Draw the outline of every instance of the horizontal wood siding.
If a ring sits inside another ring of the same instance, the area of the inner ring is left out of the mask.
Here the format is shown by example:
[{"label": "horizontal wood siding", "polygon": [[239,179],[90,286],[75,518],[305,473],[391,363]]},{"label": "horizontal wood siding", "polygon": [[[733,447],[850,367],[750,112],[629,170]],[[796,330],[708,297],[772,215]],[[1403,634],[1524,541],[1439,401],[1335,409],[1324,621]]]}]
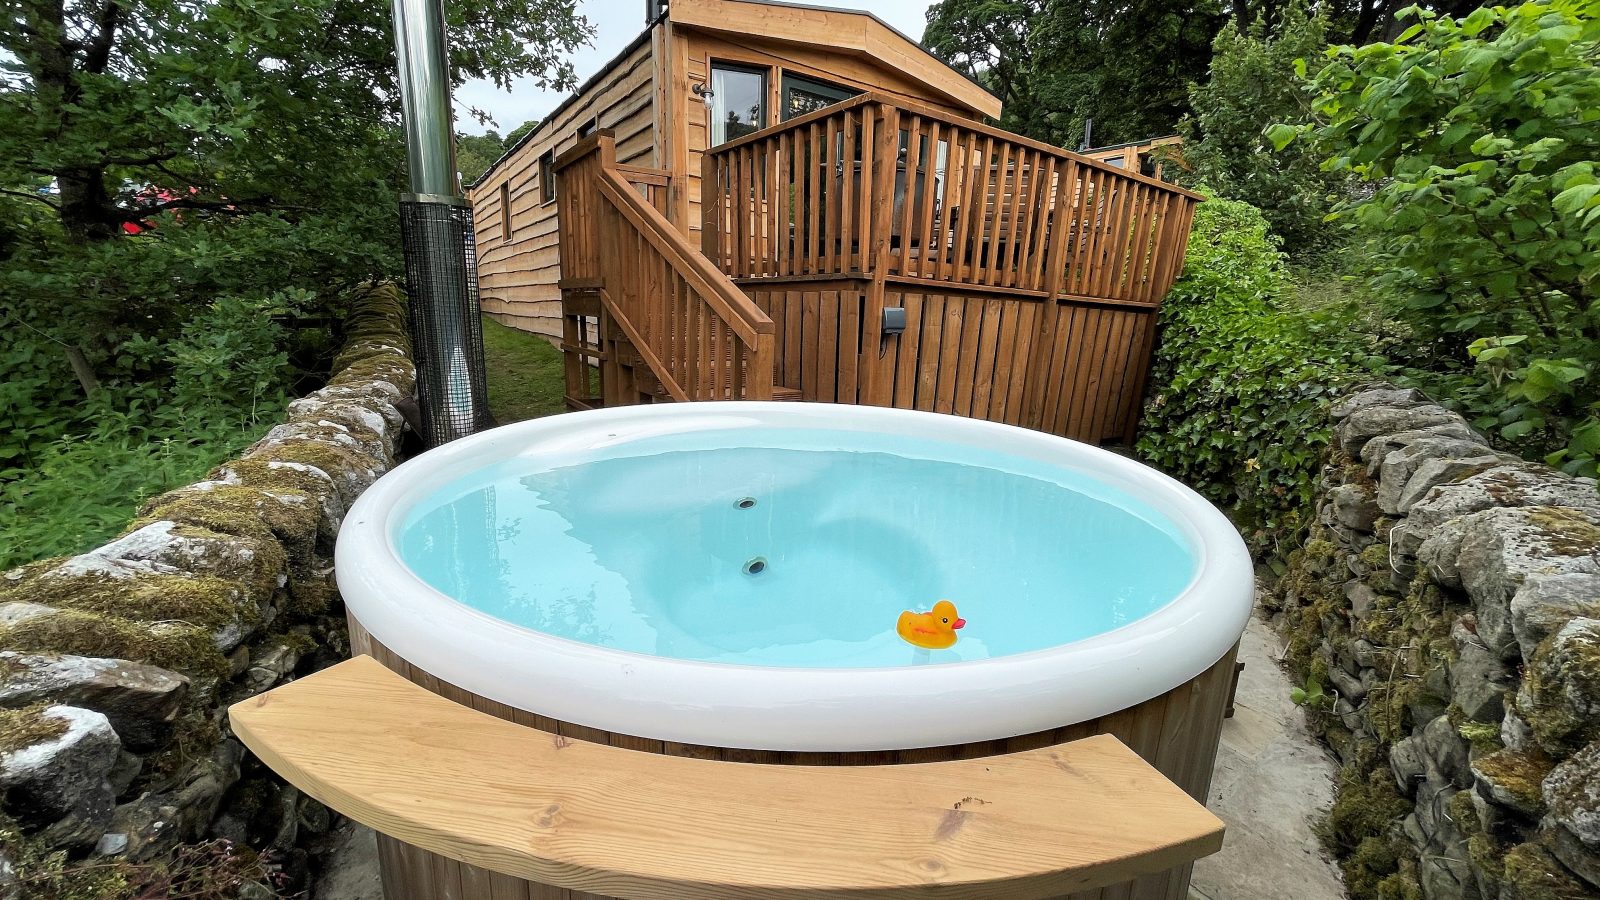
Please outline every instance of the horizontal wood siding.
[{"label": "horizontal wood siding", "polygon": [[[612,129],[616,135],[618,162],[645,167],[659,166],[656,138],[653,44],[645,42],[551,121],[536,129],[530,138],[469,191],[478,248],[481,305],[485,313],[503,323],[557,340],[562,335],[559,283],[562,275],[555,203],[542,203],[539,179],[539,158],[551,150],[558,156],[578,142],[577,128],[597,119],[599,127]],[[510,240],[502,236],[501,186],[510,198]]]}]

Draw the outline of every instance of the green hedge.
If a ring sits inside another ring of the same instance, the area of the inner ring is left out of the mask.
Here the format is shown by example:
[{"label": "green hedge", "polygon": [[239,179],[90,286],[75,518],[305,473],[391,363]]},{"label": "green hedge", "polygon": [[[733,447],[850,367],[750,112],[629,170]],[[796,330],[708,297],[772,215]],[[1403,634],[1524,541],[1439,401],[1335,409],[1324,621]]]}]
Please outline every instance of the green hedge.
[{"label": "green hedge", "polygon": [[1213,198],[1198,205],[1182,276],[1165,300],[1160,315],[1160,334],[1137,449],[1138,456],[1196,489],[1230,514],[1259,555],[1272,555],[1280,544],[1287,550],[1309,519],[1316,476],[1330,436],[1325,407],[1352,379],[1381,365],[1341,312],[1305,309],[1296,304],[1293,278],[1260,210],[1241,201]]}]

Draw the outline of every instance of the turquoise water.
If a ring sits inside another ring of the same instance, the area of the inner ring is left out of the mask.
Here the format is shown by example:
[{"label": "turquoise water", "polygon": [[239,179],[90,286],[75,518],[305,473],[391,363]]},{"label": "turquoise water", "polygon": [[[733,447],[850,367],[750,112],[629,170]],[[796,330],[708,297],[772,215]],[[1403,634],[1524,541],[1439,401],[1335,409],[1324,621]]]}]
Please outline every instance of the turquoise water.
[{"label": "turquoise water", "polygon": [[[604,449],[535,455],[464,475],[415,505],[394,536],[403,561],[432,587],[489,615],[552,635],[621,650],[692,660],[776,666],[865,667],[968,660],[1029,652],[1079,640],[1127,624],[1165,605],[1192,579],[1196,560],[1173,526],[1134,498],[1079,473],[984,449],[893,436],[820,430],[732,429],[638,439]],[[902,609],[927,610],[939,599],[951,599],[968,622],[951,650],[917,651],[897,637],[894,626]]]}]

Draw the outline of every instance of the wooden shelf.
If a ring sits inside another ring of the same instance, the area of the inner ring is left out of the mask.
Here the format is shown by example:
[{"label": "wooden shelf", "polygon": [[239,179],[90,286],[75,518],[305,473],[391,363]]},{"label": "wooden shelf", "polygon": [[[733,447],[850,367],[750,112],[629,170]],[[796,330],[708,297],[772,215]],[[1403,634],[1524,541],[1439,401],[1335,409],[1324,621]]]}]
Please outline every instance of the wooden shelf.
[{"label": "wooden shelf", "polygon": [[1183,864],[1220,849],[1224,824],[1109,734],[1011,755],[941,763],[863,767],[809,767],[744,764],[651,754],[574,740],[507,722],[439,697],[389,671],[370,657],[360,657],[237,704],[230,711],[233,730],[270,768],[315,799],[402,842],[475,866],[533,882],[636,900],[814,900],[818,898],[1041,898],[1094,889]]}]

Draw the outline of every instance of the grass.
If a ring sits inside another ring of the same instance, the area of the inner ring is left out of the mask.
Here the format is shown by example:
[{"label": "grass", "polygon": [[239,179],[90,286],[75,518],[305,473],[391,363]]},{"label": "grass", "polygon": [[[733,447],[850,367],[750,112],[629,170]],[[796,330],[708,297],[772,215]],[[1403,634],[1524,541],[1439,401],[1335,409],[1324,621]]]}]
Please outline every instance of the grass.
[{"label": "grass", "polygon": [[542,337],[505,326],[484,316],[483,321],[489,407],[498,423],[503,424],[565,412],[562,353]]}]

